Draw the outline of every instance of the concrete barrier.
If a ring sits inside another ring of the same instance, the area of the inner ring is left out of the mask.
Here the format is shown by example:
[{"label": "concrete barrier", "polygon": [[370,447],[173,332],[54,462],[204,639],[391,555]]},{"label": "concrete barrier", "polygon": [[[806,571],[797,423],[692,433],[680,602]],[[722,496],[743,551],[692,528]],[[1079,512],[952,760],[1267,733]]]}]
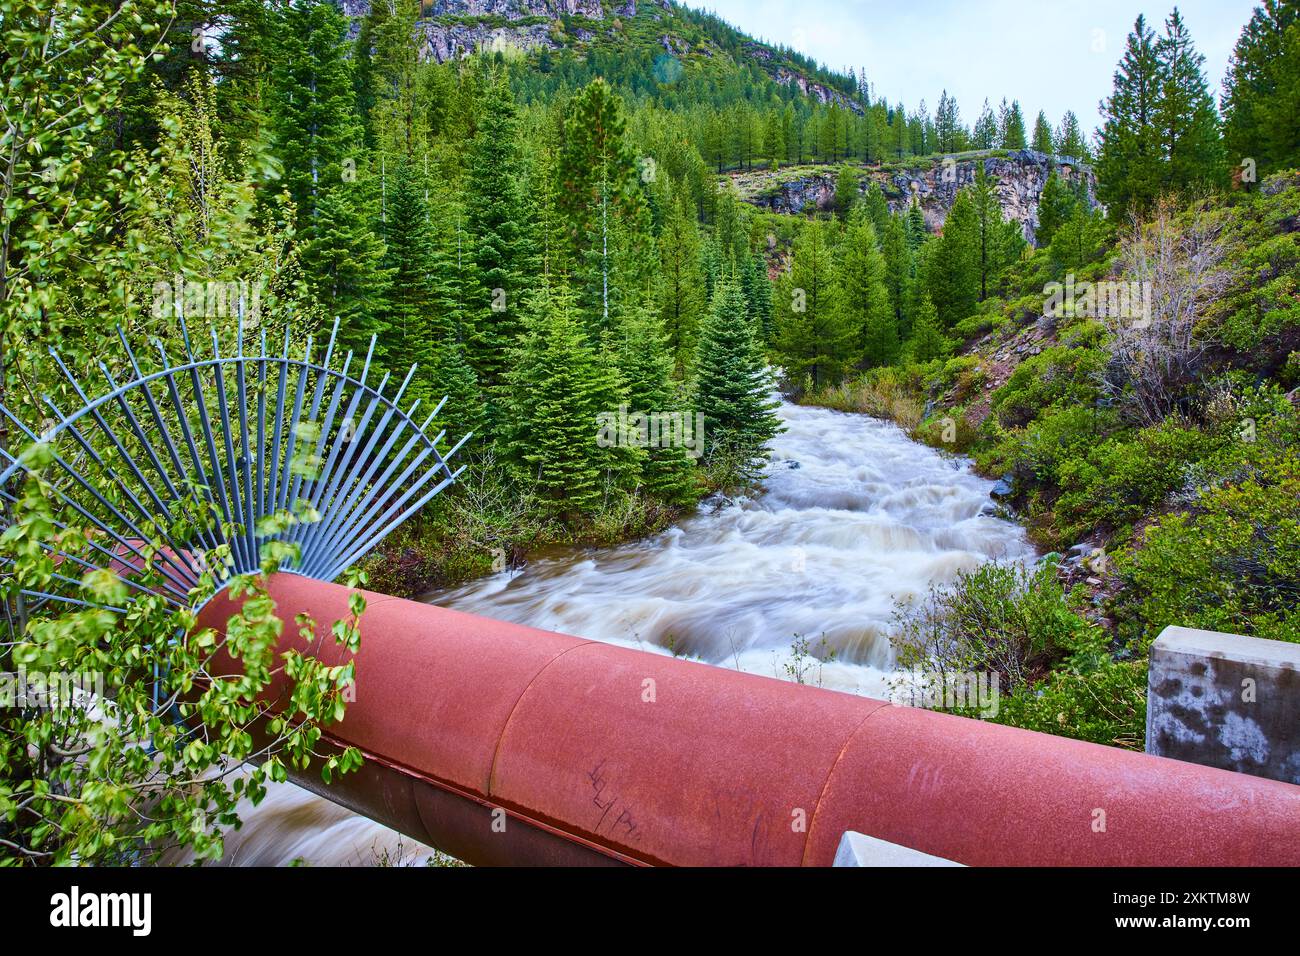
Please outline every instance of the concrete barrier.
[{"label": "concrete barrier", "polygon": [[833,866],[840,867],[960,867],[960,864],[859,833],[850,832],[844,834],[839,845]]},{"label": "concrete barrier", "polygon": [[1151,647],[1150,658],[1146,749],[1152,754],[1300,784],[1300,644],[1178,627],[1167,627]]}]

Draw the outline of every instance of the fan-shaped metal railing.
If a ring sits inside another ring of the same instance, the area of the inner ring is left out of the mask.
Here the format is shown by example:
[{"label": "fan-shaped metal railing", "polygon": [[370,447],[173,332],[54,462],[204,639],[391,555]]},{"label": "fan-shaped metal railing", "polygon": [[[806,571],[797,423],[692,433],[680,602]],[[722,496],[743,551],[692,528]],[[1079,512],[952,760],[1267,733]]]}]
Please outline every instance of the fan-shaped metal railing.
[{"label": "fan-shaped metal railing", "polygon": [[[240,318],[233,353],[223,354],[216,330],[211,331],[211,357],[196,356],[185,322],[180,320],[185,359],[175,364],[156,338],[157,366],[145,369],[120,328],[117,333],[129,362],[130,380],[120,384],[104,362],[98,363],[108,390],[94,399],[53,348],[50,354],[81,406],[66,413],[49,395],[41,396],[51,416],[39,433],[1,404],[0,411],[31,444],[48,449],[43,467],[14,452],[0,452],[0,495],[14,510],[25,477],[39,475],[64,541],[43,545],[57,561],[48,588],[23,590],[29,600],[88,604],[80,581],[87,571],[115,567],[129,587],[154,591],[178,607],[194,607],[202,575],[212,569],[219,588],[234,575],[257,571],[265,542],[279,540],[298,546],[280,570],[329,581],[357,562],[461,473],[447,464],[470,435],[445,452],[438,448],[446,432],[428,433],[446,398],[417,425],[418,399],[401,408],[416,369],[414,365],[391,395],[389,373],[372,383],[375,340],[372,336],[359,375],[350,374],[356,358],[351,351],[336,368],[337,319],[320,362],[315,360],[310,336],[300,358],[291,353],[289,328],[279,355],[269,352],[265,330],[258,333],[256,350],[246,351],[245,324]],[[209,567],[212,554],[221,554],[220,568]]]}]

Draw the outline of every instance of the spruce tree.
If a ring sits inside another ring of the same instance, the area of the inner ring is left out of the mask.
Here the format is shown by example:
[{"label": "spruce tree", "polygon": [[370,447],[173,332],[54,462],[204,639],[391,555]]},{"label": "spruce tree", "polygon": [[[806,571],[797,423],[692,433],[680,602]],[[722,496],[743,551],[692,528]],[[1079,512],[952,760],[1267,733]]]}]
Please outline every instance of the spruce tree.
[{"label": "spruce tree", "polygon": [[909,241],[906,222],[901,215],[894,215],[889,218],[883,233],[882,248],[886,269],[885,276],[886,286],[898,336],[903,339],[910,331],[910,307],[913,296],[914,274],[913,250]]},{"label": "spruce tree", "polygon": [[737,285],[729,279],[719,284],[709,312],[700,330],[693,395],[694,410],[704,415],[706,460],[728,459],[734,462],[740,478],[753,479],[767,456],[766,444],[783,429],[775,412],[780,403],[770,398],[774,386],[754,339],[752,326],[745,314],[743,295]]},{"label": "spruce tree", "polygon": [[596,335],[610,327],[610,279],[616,270],[610,240],[612,222],[617,218],[626,222],[628,241],[639,242],[647,229],[645,205],[639,185],[639,171],[628,142],[622,101],[602,78],[594,79],[568,103],[563,145],[557,166],[556,202],[566,226],[567,251],[576,286],[579,307],[587,320],[589,329]]},{"label": "spruce tree", "polygon": [[948,95],[945,89],[940,98],[935,117],[935,134],[937,151],[950,153],[959,151],[965,147],[965,131],[962,126],[959,110],[955,98]]},{"label": "spruce tree", "polygon": [[676,375],[683,376],[694,355],[696,333],[705,307],[706,284],[701,261],[701,243],[694,217],[689,215],[681,203],[672,201],[659,240],[658,301],[661,321],[665,334],[665,345],[672,359]]},{"label": "spruce tree", "polygon": [[299,238],[314,238],[316,210],[323,191],[343,181],[354,181],[362,158],[362,124],[354,109],[351,66],[348,59],[347,20],[329,0],[308,0],[279,8],[275,25],[275,43],[270,95],[270,124],[276,152],[285,164],[281,179],[294,205]]},{"label": "spruce tree", "polygon": [[1031,148],[1042,153],[1051,154],[1055,152],[1055,145],[1053,141],[1053,131],[1045,113],[1040,110],[1036,118]]},{"label": "spruce tree", "polygon": [[[690,415],[676,399],[673,384],[673,363],[660,320],[652,309],[637,309],[623,324],[623,335],[618,347],[619,367],[626,390],[626,400],[630,413],[652,414],[659,413]],[[640,464],[641,481],[646,491],[656,499],[675,506],[691,505],[698,497],[695,466],[689,449],[682,444],[665,441],[661,431],[660,441],[649,445]],[[691,441],[703,441],[703,436],[691,432]]]},{"label": "spruce tree", "polygon": [[769,278],[766,260],[761,253],[755,253],[749,257],[748,264],[741,270],[741,283],[749,317],[754,329],[756,338],[761,347],[765,347],[771,342],[774,332],[774,309],[772,283]]},{"label": "spruce tree", "polygon": [[806,376],[814,389],[838,382],[855,359],[854,330],[848,325],[839,301],[839,291],[827,224],[814,219],[804,225],[794,243],[794,258],[790,273],[784,277],[777,296],[774,353],[792,381],[801,382]]},{"label": "spruce tree", "polygon": [[925,289],[932,301],[941,325],[948,328],[972,314],[980,297],[981,277],[981,248],[980,221],[971,189],[962,189],[958,194],[944,224],[942,235],[937,240],[932,255],[928,256]]},{"label": "spruce tree", "polygon": [[836,179],[834,199],[835,211],[842,220],[847,220],[858,201],[860,180],[858,174],[848,163],[840,165]]},{"label": "spruce tree", "polygon": [[867,212],[870,217],[878,235],[883,234],[891,216],[887,200],[879,184],[873,182],[868,188],[864,201]]},{"label": "spruce tree", "polygon": [[844,323],[852,332],[857,354],[857,364],[867,369],[892,364],[898,359],[899,346],[897,320],[891,305],[887,281],[887,265],[878,245],[874,226],[864,210],[859,209],[850,219],[838,251],[837,260],[839,294]]},{"label": "spruce tree", "polygon": [[1058,229],[1071,216],[1076,200],[1074,192],[1062,180],[1057,171],[1053,170],[1050,174],[1039,197],[1035,238],[1037,245],[1044,247],[1050,244]]},{"label": "spruce tree", "polygon": [[597,443],[597,415],[607,411],[600,368],[567,288],[558,285],[540,290],[531,307],[524,334],[507,375],[509,413],[501,420],[501,440],[509,460],[538,498],[545,513],[571,522],[596,509],[602,498],[605,451]]},{"label": "spruce tree", "polygon": [[1004,99],[1002,114],[1000,118],[1000,144],[1002,148],[1010,150],[1022,150],[1026,148],[1027,142],[1024,118],[1018,101],[1013,101],[1008,108]]},{"label": "spruce tree", "polygon": [[363,159],[361,122],[354,112],[355,100],[348,54],[347,20],[329,0],[308,0],[277,10],[275,60],[270,87],[270,127],[277,154],[284,159],[283,182],[294,205],[296,230],[304,276],[326,319],[341,316],[340,338],[347,346],[364,354],[371,334],[378,335],[387,327],[383,319],[387,274],[383,242],[374,232],[376,213],[376,178]]},{"label": "spruce tree", "polygon": [[386,159],[411,162],[427,150],[429,130],[424,120],[419,85],[421,36],[416,29],[421,0],[389,0],[372,5],[366,20],[370,27],[369,38],[373,40],[373,53],[362,64],[371,85],[368,92],[373,96],[368,117],[371,138]]},{"label": "spruce tree", "polygon": [[978,268],[978,296],[980,301],[988,298],[1007,267],[1018,257],[1023,246],[1023,234],[1018,223],[1004,221],[1001,204],[994,184],[981,162],[977,167],[975,181],[969,189],[975,218]]},{"label": "spruce tree", "polygon": [[1113,94],[1102,104],[1103,123],[1096,166],[1099,199],[1120,216],[1131,209],[1141,213],[1148,209],[1160,191],[1163,178],[1163,160],[1159,132],[1155,121],[1159,103],[1161,81],[1154,34],[1146,24],[1144,17],[1139,16],[1127,40],[1126,51],[1115,74]]},{"label": "spruce tree", "polygon": [[1294,0],[1265,0],[1255,10],[1236,44],[1229,67],[1222,103],[1225,141],[1231,164],[1245,174],[1253,161],[1255,178],[1277,170],[1300,166],[1300,4]]},{"label": "spruce tree", "polygon": [[377,234],[370,214],[373,209],[373,196],[367,195],[364,182],[335,184],[317,194],[315,212],[308,238],[301,247],[300,258],[314,295],[325,317],[340,316],[339,341],[359,355],[365,355],[371,336],[378,336],[377,355],[395,368],[403,366],[402,356],[389,353],[385,346],[388,271],[384,265],[385,245]]},{"label": "spruce tree", "polygon": [[907,215],[908,240],[914,252],[930,238],[930,232],[918,200],[913,196]]},{"label": "spruce tree", "polygon": [[504,378],[511,350],[521,334],[524,301],[539,266],[531,225],[532,215],[526,192],[527,174],[520,147],[514,100],[504,77],[499,77],[485,89],[471,147],[465,184],[466,230],[473,239],[471,253],[476,300],[471,305],[467,322],[466,353],[480,383],[489,393],[489,421],[497,402],[491,397]]},{"label": "spruce tree", "polygon": [[435,321],[436,309],[433,275],[430,268],[434,252],[434,237],[428,209],[424,199],[424,184],[411,164],[402,161],[391,170],[386,217],[384,222],[385,266],[390,276],[387,297],[385,349],[404,362],[415,362],[420,367],[407,391],[412,397],[420,397],[427,403],[438,386],[430,378],[434,358],[440,343]]},{"label": "spruce tree", "polygon": [[919,301],[911,336],[908,343],[908,352],[913,362],[924,363],[943,356],[947,350],[947,344],[943,335],[935,305],[928,295],[922,295]]},{"label": "spruce tree", "polygon": [[1204,57],[1196,51],[1179,12],[1176,7],[1166,22],[1166,31],[1156,44],[1155,51],[1161,78],[1158,102],[1154,117],[1163,151],[1166,182],[1179,189],[1221,185],[1225,179],[1224,156],[1217,115],[1203,72]]},{"label": "spruce tree", "polygon": [[994,148],[999,143],[999,131],[998,122],[986,98],[980,114],[975,124],[972,135],[973,144],[975,148],[985,150]]},{"label": "spruce tree", "polygon": [[[475,375],[466,357],[462,343],[453,339],[437,341],[427,375],[433,385],[430,405],[426,406],[426,412],[432,411],[442,399],[447,399],[434,422],[434,427],[447,430],[454,440],[459,440],[466,432],[474,432],[477,436],[486,440],[482,433],[485,423],[484,409]],[[475,449],[482,447],[485,441],[475,442]]]}]

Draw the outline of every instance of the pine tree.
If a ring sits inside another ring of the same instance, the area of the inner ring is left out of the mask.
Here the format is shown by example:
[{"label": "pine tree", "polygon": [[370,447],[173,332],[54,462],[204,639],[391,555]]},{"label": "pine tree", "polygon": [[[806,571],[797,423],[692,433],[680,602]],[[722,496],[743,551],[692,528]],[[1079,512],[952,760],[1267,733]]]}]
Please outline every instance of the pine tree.
[{"label": "pine tree", "polygon": [[510,352],[521,334],[523,303],[530,284],[534,281],[539,266],[531,225],[532,215],[526,192],[527,174],[520,148],[514,101],[504,76],[487,86],[480,108],[478,126],[471,145],[465,188],[466,230],[474,238],[471,252],[478,297],[472,304],[467,325],[467,355],[479,381],[491,393],[503,380]]},{"label": "pine tree", "polygon": [[745,315],[743,296],[734,282],[726,280],[719,284],[709,313],[700,330],[693,395],[695,410],[705,416],[705,460],[729,459],[735,462],[740,478],[754,478],[767,455],[766,444],[783,429],[775,412],[780,403],[770,398],[773,384],[756,345],[751,324]]},{"label": "pine tree", "polygon": [[424,199],[424,184],[410,163],[400,162],[392,171],[384,230],[386,270],[391,277],[387,292],[385,349],[393,356],[418,365],[417,373],[408,389],[410,398],[419,397],[427,404],[438,386],[431,378],[434,357],[441,343],[435,318],[436,310],[433,275],[430,270],[435,244],[429,212]]},{"label": "pine tree", "polygon": [[1160,69],[1155,50],[1155,37],[1140,15],[1127,39],[1126,51],[1115,74],[1113,94],[1102,104],[1103,124],[1096,166],[1099,199],[1119,215],[1132,208],[1140,213],[1149,208],[1160,191],[1163,178],[1161,145],[1155,121],[1160,97]]},{"label": "pine tree", "polygon": [[927,294],[921,296],[907,348],[913,362],[921,363],[942,357],[947,351],[947,344],[943,336],[935,305]]},{"label": "pine tree", "polygon": [[1081,130],[1077,116],[1071,111],[1066,111],[1056,135],[1056,143],[1058,155],[1078,161],[1090,161],[1091,155],[1089,148]]},{"label": "pine tree", "polygon": [[612,221],[620,218],[628,228],[625,234],[631,243],[639,243],[648,226],[637,166],[627,139],[622,102],[603,79],[596,78],[571,100],[565,120],[564,142],[557,166],[557,204],[567,228],[569,262],[576,282],[579,307],[595,335],[610,328],[610,280],[616,270],[610,241]]},{"label": "pine tree", "polygon": [[658,287],[659,312],[665,335],[665,345],[673,361],[676,374],[682,377],[693,358],[697,331],[705,305],[706,284],[701,264],[701,244],[696,223],[679,202],[671,202],[658,245],[659,256]]},{"label": "pine tree", "polygon": [[980,297],[981,275],[980,224],[971,189],[961,189],[948,214],[933,254],[928,257],[925,289],[932,301],[942,326],[948,328],[972,314]]},{"label": "pine tree", "polygon": [[893,364],[898,358],[899,345],[896,315],[891,307],[886,277],[886,261],[878,245],[874,226],[864,210],[859,209],[851,217],[837,254],[839,301],[843,314],[843,322],[851,331],[857,354],[857,365],[867,368]]},{"label": "pine tree", "polygon": [[1032,149],[1049,155],[1055,152],[1055,147],[1052,128],[1044,112],[1040,110],[1036,118],[1032,142]]},{"label": "pine tree", "polygon": [[1000,120],[1000,144],[1002,148],[1010,150],[1022,150],[1026,148],[1027,142],[1024,120],[1019,101],[1013,101],[1008,108],[1004,99],[1002,113]]},{"label": "pine tree", "polygon": [[1050,174],[1039,197],[1037,217],[1038,222],[1035,237],[1037,243],[1041,248],[1049,245],[1060,226],[1072,215],[1076,198],[1074,193],[1062,180],[1057,171],[1053,170]]},{"label": "pine tree", "polygon": [[540,290],[533,304],[525,332],[507,375],[509,413],[501,421],[502,441],[508,458],[539,499],[546,514],[571,522],[594,510],[601,501],[606,450],[597,445],[597,414],[609,411],[596,358],[567,289],[559,286]]},{"label": "pine tree", "polygon": [[852,166],[846,163],[840,166],[837,174],[834,199],[835,209],[840,218],[847,221],[854,207],[858,203],[860,178]]},{"label": "pine tree", "polygon": [[1231,59],[1222,103],[1225,144],[1233,165],[1246,174],[1253,160],[1255,177],[1300,165],[1300,4],[1293,0],[1266,0],[1256,9],[1237,42]]},{"label": "pine tree", "polygon": [[1215,109],[1202,69],[1205,58],[1195,50],[1180,13],[1176,7],[1166,22],[1166,33],[1156,44],[1155,51],[1161,78],[1158,103],[1154,116],[1166,164],[1165,181],[1178,189],[1191,188],[1222,184],[1225,178],[1224,157]]},{"label": "pine tree", "polygon": [[799,382],[806,376],[814,389],[839,381],[856,356],[852,330],[848,325],[839,303],[839,292],[827,224],[815,220],[805,224],[794,242],[794,258],[790,273],[783,277],[776,304],[776,331],[774,353],[792,381]]},{"label": "pine tree", "polygon": [[[626,387],[627,405],[631,412],[689,414],[675,399],[672,381],[673,362],[659,318],[651,309],[639,309],[624,322],[623,334],[618,351],[620,372]],[[647,446],[640,468],[642,483],[647,492],[657,499],[671,505],[682,506],[692,504],[698,497],[695,469],[689,450],[682,444],[666,442],[662,439]],[[692,434],[692,441],[702,440],[703,436]]]},{"label": "pine tree", "polygon": [[975,148],[985,150],[994,148],[999,141],[999,129],[997,120],[986,98],[980,114],[974,127],[972,135],[973,144]]},{"label": "pine tree", "polygon": [[900,215],[890,216],[883,233],[882,248],[886,269],[885,276],[886,286],[898,336],[903,339],[910,331],[910,308],[915,280],[913,250],[908,239],[908,230],[905,219]]}]

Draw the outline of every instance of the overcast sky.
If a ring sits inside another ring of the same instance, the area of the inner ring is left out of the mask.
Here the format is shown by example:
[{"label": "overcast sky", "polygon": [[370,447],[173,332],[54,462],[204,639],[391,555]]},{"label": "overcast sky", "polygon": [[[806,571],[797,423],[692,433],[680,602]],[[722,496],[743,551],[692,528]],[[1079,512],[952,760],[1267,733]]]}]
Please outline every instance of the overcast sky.
[{"label": "overcast sky", "polygon": [[[685,0],[689,6],[712,11],[745,32],[775,44],[790,45],[833,69],[864,68],[877,93],[913,109],[923,97],[932,114],[943,88],[957,97],[964,123],[972,125],[986,96],[995,109],[1001,97],[1020,99],[1029,129],[1039,109],[1045,110],[1054,127],[1065,110],[1073,108],[1088,134],[1099,123],[1097,103],[1110,92],[1113,74],[1134,21],[1140,12],[1159,31],[1174,4],[1139,0]],[[1205,71],[1217,102],[1231,49],[1258,0],[1186,0],[1178,4],[1198,50],[1206,56]]]}]

